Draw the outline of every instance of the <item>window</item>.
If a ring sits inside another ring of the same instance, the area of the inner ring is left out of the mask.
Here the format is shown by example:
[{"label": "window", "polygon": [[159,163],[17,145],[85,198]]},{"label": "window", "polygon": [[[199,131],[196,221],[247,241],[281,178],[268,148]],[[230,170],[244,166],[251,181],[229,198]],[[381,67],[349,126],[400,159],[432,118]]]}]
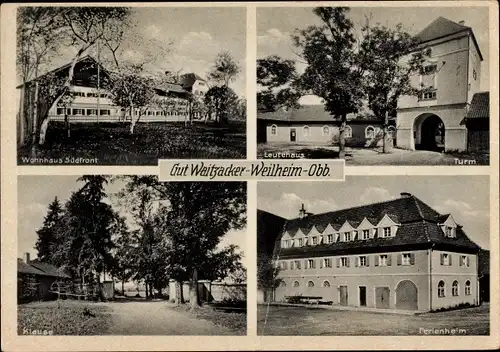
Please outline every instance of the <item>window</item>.
[{"label": "window", "polygon": [[471,284],[469,280],[467,280],[465,284],[465,295],[471,295]]},{"label": "window", "polygon": [[437,98],[437,94],[436,90],[432,90],[434,91],[428,91],[423,93],[421,99],[422,100],[435,100]]},{"label": "window", "polygon": [[328,288],[330,287],[330,285],[329,281],[324,281],[322,285],[323,287]]},{"label": "window", "polygon": [[363,240],[365,240],[369,239],[369,233],[370,233],[369,229],[365,229],[364,231],[363,229],[362,235]]},{"label": "window", "polygon": [[346,126],[345,131],[345,138],[351,138],[352,136],[352,128],[350,126]]},{"label": "window", "polygon": [[322,130],[322,134],[324,135],[328,135],[330,134],[330,130],[329,126],[323,126]]},{"label": "window", "polygon": [[364,267],[367,266],[367,257],[365,256],[360,256],[359,259],[359,265],[360,267]]},{"label": "window", "polygon": [[313,238],[312,236],[312,245],[317,245],[318,243],[318,239],[315,235]]},{"label": "window", "polygon": [[295,268],[299,269],[301,268],[300,261],[301,260],[296,260],[294,261],[295,265]]},{"label": "window", "polygon": [[383,230],[383,237],[391,237],[391,227],[384,227]]},{"label": "window", "polygon": [[302,247],[304,242],[303,238],[299,238],[298,241],[298,246],[301,247]]},{"label": "window", "polygon": [[411,254],[409,253],[403,253],[402,256],[402,265],[411,265]]},{"label": "window", "polygon": [[477,73],[475,69],[473,71],[473,79],[476,80],[477,78]]},{"label": "window", "polygon": [[282,287],[286,287],[286,282],[282,281],[281,280],[280,286]]},{"label": "window", "polygon": [[435,73],[437,70],[437,65],[433,64],[434,65],[427,65],[422,68],[422,74],[425,75],[429,75]]},{"label": "window", "polygon": [[452,296],[458,296],[459,294],[459,288],[458,281],[455,280],[452,285]]},{"label": "window", "polygon": [[277,125],[272,125],[271,128],[271,135],[277,135]]},{"label": "window", "polygon": [[329,258],[324,258],[326,259],[323,259],[325,269],[326,268],[331,268],[332,266],[332,260]]},{"label": "window", "polygon": [[379,258],[379,266],[388,266],[388,255],[380,255]]},{"label": "window", "polygon": [[349,265],[349,261],[347,257],[341,257],[340,260],[340,266],[343,267],[348,267]]},{"label": "window", "polygon": [[73,109],[73,115],[85,115],[85,110],[83,109]]},{"label": "window", "polygon": [[87,109],[87,115],[97,115],[97,111],[99,110],[95,109]]},{"label": "window", "polygon": [[295,268],[295,263],[296,262],[292,261],[290,263],[290,270],[296,269]]},{"label": "window", "polygon": [[100,110],[100,115],[110,115],[110,110]]},{"label": "window", "polygon": [[375,129],[371,126],[367,126],[365,130],[365,138],[369,139],[373,139],[375,136]]},{"label": "window", "polygon": [[469,257],[465,255],[462,255],[461,258],[460,262],[460,266],[464,266],[468,267],[470,266]]},{"label": "window", "polygon": [[438,297],[443,298],[441,297],[445,297],[445,285],[444,281],[439,281],[438,286]]},{"label": "window", "polygon": [[57,108],[57,110],[56,114],[59,115],[63,115],[64,113],[64,108]]},{"label": "window", "polygon": [[389,134],[390,134],[393,139],[396,137],[396,128],[393,126],[389,126],[387,129]]},{"label": "window", "polygon": [[309,259],[308,261],[307,259],[307,268],[310,269],[315,268],[315,261],[313,259]]},{"label": "window", "polygon": [[100,96],[102,98],[106,98],[109,96],[107,94],[103,93],[101,93]]},{"label": "window", "polygon": [[447,237],[452,237],[452,228],[447,226],[445,229],[446,238]]},{"label": "window", "polygon": [[284,240],[283,242],[283,246],[281,247],[285,248],[288,248],[290,244],[290,241],[289,240]]},{"label": "window", "polygon": [[313,281],[309,281],[308,280],[307,287],[314,287],[314,282]]},{"label": "window", "polygon": [[283,270],[287,270],[287,262],[281,262],[281,269]]},{"label": "window", "polygon": [[451,266],[451,257],[450,255],[446,253],[442,253],[441,256],[441,265],[446,266]]},{"label": "window", "polygon": [[293,286],[294,287],[299,287],[300,286],[298,281],[294,281]]},{"label": "window", "polygon": [[310,132],[309,125],[308,127],[307,125],[303,127],[303,132],[304,136],[309,136]]},{"label": "window", "polygon": [[333,236],[334,235],[330,234],[328,235],[327,236],[327,242],[328,244],[333,243]]},{"label": "window", "polygon": [[156,111],[155,114],[157,116],[161,115],[160,114],[160,111]]},{"label": "window", "polygon": [[344,235],[344,241],[346,241],[346,242],[351,240],[351,233],[349,232],[345,232]]}]

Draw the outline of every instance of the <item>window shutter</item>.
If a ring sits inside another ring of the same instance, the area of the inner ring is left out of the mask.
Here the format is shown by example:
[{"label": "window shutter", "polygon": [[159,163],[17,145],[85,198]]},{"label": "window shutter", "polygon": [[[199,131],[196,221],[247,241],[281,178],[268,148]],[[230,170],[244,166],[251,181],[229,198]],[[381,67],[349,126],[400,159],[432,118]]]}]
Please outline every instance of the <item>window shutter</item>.
[{"label": "window shutter", "polygon": [[401,253],[399,254],[397,254],[397,264],[398,266],[402,265],[402,260],[403,254]]},{"label": "window shutter", "polygon": [[369,260],[370,256],[367,255],[366,258],[366,265],[368,268],[369,264]]},{"label": "window shutter", "polygon": [[392,262],[392,256],[393,255],[389,254],[387,256],[387,266],[391,266]]},{"label": "window shutter", "polygon": [[416,254],[412,253],[410,255],[410,264],[413,265],[415,264],[415,255]]},{"label": "window shutter", "polygon": [[301,268],[301,264],[300,261],[301,260],[297,261],[297,268],[300,269]]},{"label": "window shutter", "polygon": [[444,255],[442,252],[440,255],[440,265],[444,265]]},{"label": "window shutter", "polygon": [[315,268],[315,265],[316,261],[317,260],[313,259],[312,264],[312,268]]},{"label": "window shutter", "polygon": [[356,257],[354,258],[355,266],[356,267],[357,267],[361,264],[359,264],[360,260],[360,257]]},{"label": "window shutter", "polygon": [[345,266],[350,267],[350,259],[352,258],[347,257],[346,259],[346,263],[347,265]]},{"label": "window shutter", "polygon": [[375,266],[379,266],[379,260],[380,258],[377,254],[375,257]]},{"label": "window shutter", "polygon": [[324,259],[320,259],[320,268],[323,268],[324,265],[323,264]]},{"label": "window shutter", "polygon": [[449,256],[449,266],[452,266],[452,260],[453,256],[451,253]]},{"label": "window shutter", "polygon": [[308,266],[308,260],[306,260],[308,259],[304,260],[304,268],[306,269],[310,268]]},{"label": "window shutter", "polygon": [[339,268],[340,266],[340,258],[336,258],[336,267]]}]

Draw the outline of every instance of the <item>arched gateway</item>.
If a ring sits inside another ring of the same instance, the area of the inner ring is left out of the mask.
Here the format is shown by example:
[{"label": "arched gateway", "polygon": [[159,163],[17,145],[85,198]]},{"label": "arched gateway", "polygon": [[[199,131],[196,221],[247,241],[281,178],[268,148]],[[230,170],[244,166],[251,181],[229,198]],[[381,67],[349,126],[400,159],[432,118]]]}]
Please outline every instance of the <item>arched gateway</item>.
[{"label": "arched gateway", "polygon": [[396,309],[407,310],[418,310],[418,290],[416,286],[412,281],[408,280],[403,280],[397,285],[396,290]]},{"label": "arched gateway", "polygon": [[420,115],[415,119],[413,128],[414,134],[414,140],[415,150],[443,151],[445,148],[445,126],[443,120],[437,115],[429,113],[425,113]]}]

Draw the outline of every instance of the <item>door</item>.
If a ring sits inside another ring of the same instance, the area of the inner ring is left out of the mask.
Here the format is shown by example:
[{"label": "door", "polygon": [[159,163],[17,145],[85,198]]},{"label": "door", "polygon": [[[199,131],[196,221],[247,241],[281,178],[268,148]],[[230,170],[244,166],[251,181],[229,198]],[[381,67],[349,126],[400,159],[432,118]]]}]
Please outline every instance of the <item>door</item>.
[{"label": "door", "polygon": [[290,140],[291,142],[295,142],[296,140],[296,130],[295,128],[291,128],[290,131]]},{"label": "door", "polygon": [[360,286],[359,289],[359,302],[360,306],[365,306],[366,308],[366,287],[362,286]]},{"label": "door", "polygon": [[340,305],[347,306],[348,304],[348,287],[346,286],[341,286],[339,287],[340,293],[340,301],[339,299]]},{"label": "door", "polygon": [[389,307],[390,292],[388,287],[377,287],[376,290],[376,308],[384,309],[388,309]]},{"label": "door", "polygon": [[408,280],[404,280],[399,283],[396,289],[396,309],[407,310],[418,310],[418,290],[416,286],[412,281]]}]

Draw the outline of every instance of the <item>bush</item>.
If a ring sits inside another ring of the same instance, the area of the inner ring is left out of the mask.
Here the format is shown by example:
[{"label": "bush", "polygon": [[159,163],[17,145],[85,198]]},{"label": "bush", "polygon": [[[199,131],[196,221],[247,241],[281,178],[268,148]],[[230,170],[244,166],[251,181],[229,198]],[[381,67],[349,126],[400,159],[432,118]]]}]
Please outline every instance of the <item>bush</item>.
[{"label": "bush", "polygon": [[472,304],[468,302],[462,302],[464,303],[457,304],[453,306],[443,307],[436,309],[431,310],[430,312],[434,313],[441,312],[456,310],[461,309],[474,307],[475,305]]},{"label": "bush", "polygon": [[286,302],[292,304],[304,303],[302,299],[302,295],[295,295],[297,296],[292,296],[286,297]]}]

